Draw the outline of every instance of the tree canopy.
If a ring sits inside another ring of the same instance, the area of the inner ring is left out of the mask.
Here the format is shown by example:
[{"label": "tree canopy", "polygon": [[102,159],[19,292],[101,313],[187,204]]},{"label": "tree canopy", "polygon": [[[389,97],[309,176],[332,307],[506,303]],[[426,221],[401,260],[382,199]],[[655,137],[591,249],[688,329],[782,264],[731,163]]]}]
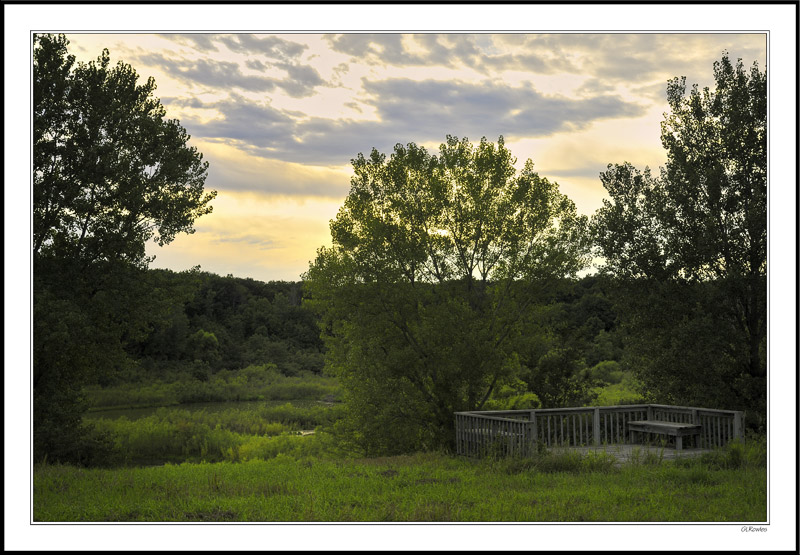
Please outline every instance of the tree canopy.
[{"label": "tree canopy", "polygon": [[558,191],[558,185],[536,174],[530,159],[519,173],[514,166],[515,161],[500,137],[496,145],[483,138],[477,146],[449,135],[436,156],[413,143],[397,146],[389,157],[373,149],[369,159],[360,154],[353,162],[354,174],[350,193],[331,225],[332,246],[320,248],[305,277],[306,291],[312,305],[322,314],[329,367],[339,376],[348,395],[351,435],[366,452],[391,452],[445,445],[452,441],[453,411],[480,408],[497,386],[521,368],[515,354],[523,320],[534,318],[534,300],[558,278],[575,275],[587,262],[586,217],[577,215],[574,204]]},{"label": "tree canopy", "polygon": [[74,56],[67,54],[68,42],[64,36],[34,35],[34,171],[33,176],[34,224],[33,251],[35,257],[71,258],[81,261],[84,268],[92,262],[122,260],[138,265],[146,262],[144,244],[153,237],[161,245],[171,242],[179,232],[193,233],[193,220],[211,211],[210,202],[216,193],[203,190],[208,165],[196,148],[188,146],[189,136],[176,120],[165,119],[165,109],[153,95],[156,85],[152,78],[139,85],[136,70],[122,62],[111,68],[107,49],[94,62],[74,64]]},{"label": "tree canopy", "polygon": [[767,225],[766,76],[755,63],[747,72],[740,59],[734,66],[726,54],[714,64],[715,89],[693,87],[687,95],[685,78],[670,79],[666,91],[671,111],[664,118],[661,137],[669,161],[656,177],[647,169],[640,171],[629,164],[611,165],[600,177],[610,196],[596,215],[592,225],[598,253],[604,260],[604,271],[627,284],[629,294],[638,287],[639,295],[627,294],[627,319],[637,364],[651,394],[665,401],[728,403],[725,408],[751,408],[763,413],[766,399],[766,301]]},{"label": "tree canopy", "polygon": [[145,243],[153,238],[161,245],[171,242],[178,233],[193,233],[193,220],[211,211],[210,202],[217,193],[203,191],[208,167],[177,120],[165,119],[165,109],[153,95],[156,85],[152,78],[141,84],[133,67],[121,62],[112,67],[107,49],[94,62],[76,63],[64,35],[36,34],[33,40],[33,227],[32,243],[34,300],[34,434],[35,456],[75,458],[80,428],[80,390],[87,377],[100,370],[107,372],[125,362],[124,343],[142,337],[154,319],[162,317],[169,310],[154,293],[143,270],[148,266]]}]

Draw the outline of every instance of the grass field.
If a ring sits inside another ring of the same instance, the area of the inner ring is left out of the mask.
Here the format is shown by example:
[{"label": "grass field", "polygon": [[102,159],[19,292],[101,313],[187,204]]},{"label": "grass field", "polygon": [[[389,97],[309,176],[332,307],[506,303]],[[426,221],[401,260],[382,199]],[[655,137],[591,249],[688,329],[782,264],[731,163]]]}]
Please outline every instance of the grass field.
[{"label": "grass field", "polygon": [[350,521],[477,522],[525,521],[530,522],[757,522],[766,520],[766,468],[741,448],[694,460],[616,465],[609,457],[546,454],[535,459],[473,460],[432,453],[373,459],[332,459],[279,455],[266,460],[109,469],[85,469],[56,465],[38,466],[34,474],[34,520],[54,522],[194,521],[211,522],[346,522]]},{"label": "grass field", "polygon": [[[34,466],[33,517],[36,522],[755,522],[766,520],[766,450],[764,440],[756,438],[695,459],[664,460],[648,455],[620,465],[611,455],[545,452],[528,459],[469,459],[438,452],[372,459],[356,458],[344,452],[330,428],[343,414],[342,404],[319,401],[336,392],[336,384],[328,378],[275,379],[257,368],[207,386],[227,399],[249,384],[257,392],[269,379],[282,387],[270,396],[299,395],[300,402],[233,402],[210,406],[195,403],[160,408],[129,418],[94,413],[86,417],[99,435],[113,439],[100,468],[83,468],[50,462]],[[95,406],[135,404],[125,387],[92,392]],[[606,393],[621,399],[631,396],[627,382]],[[316,429],[315,435],[301,436],[298,431]]]}]

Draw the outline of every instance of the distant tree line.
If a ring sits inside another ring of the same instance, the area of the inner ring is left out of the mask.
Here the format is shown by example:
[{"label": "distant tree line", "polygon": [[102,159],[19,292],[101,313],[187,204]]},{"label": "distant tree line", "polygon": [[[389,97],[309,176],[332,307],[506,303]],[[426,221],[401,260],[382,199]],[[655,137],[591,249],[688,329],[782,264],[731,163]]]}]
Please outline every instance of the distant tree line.
[{"label": "distant tree line", "polygon": [[[150,268],[146,273],[154,291],[161,290],[165,317],[151,322],[148,331],[140,338],[125,345],[127,363],[114,372],[100,373],[95,381],[98,385],[191,379],[205,381],[221,370],[239,370],[252,365],[274,364],[279,372],[286,376],[323,373],[325,348],[320,335],[320,318],[302,298],[304,282],[275,281],[267,282],[192,270],[183,272]],[[601,277],[588,276],[577,280],[563,280],[554,287],[548,298],[542,298],[540,307],[548,312],[541,325],[546,332],[530,343],[525,358],[528,372],[524,377],[536,392],[540,406],[550,407],[591,401],[591,387],[599,382],[590,370],[600,362],[621,359],[623,348],[616,317]],[[555,372],[545,366],[563,366],[563,371]]]},{"label": "distant tree line", "polygon": [[145,337],[128,345],[127,352],[134,365],[124,374],[110,374],[102,377],[101,383],[110,383],[115,380],[132,381],[144,379],[175,379],[189,377],[203,381],[222,369],[233,370],[272,362],[283,375],[294,376],[304,373],[321,373],[323,369],[322,343],[315,315],[301,305],[302,282],[263,282],[247,278],[223,277],[198,270],[178,273],[167,270],[152,269],[148,271],[167,286],[183,291],[183,297],[173,298],[168,317],[153,324]]}]

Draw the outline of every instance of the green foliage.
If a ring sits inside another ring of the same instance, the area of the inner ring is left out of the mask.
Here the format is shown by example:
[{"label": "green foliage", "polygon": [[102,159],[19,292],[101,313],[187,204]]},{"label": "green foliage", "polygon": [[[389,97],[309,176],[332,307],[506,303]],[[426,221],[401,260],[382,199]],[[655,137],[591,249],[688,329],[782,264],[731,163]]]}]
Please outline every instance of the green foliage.
[{"label": "green foliage", "polygon": [[192,232],[194,219],[211,211],[209,204],[216,194],[203,192],[207,165],[195,148],[186,146],[189,137],[177,121],[165,119],[165,109],[153,95],[156,86],[152,77],[143,84],[137,84],[138,76],[132,67],[121,62],[111,68],[107,49],[94,62],[74,64],[74,56],[67,54],[66,37],[36,34],[34,38],[34,180],[34,225],[33,250],[36,255],[63,259],[69,256],[84,264],[121,258],[135,264],[145,263],[144,243],[153,237],[160,244],[170,243],[179,232]]},{"label": "green foliage", "polygon": [[[154,324],[148,334],[129,348],[129,353],[141,362],[143,380],[162,379],[177,369],[195,374],[195,361],[204,362],[207,368],[201,369],[198,377],[209,376],[223,369],[236,370],[252,365],[275,364],[282,375],[297,376],[307,372],[321,373],[323,365],[322,344],[316,317],[308,308],[301,305],[301,282],[264,282],[230,276],[222,277],[204,271],[192,274],[192,294],[173,310],[169,318]],[[186,282],[186,277],[166,270],[149,270],[166,283],[176,284]]]},{"label": "green foliage", "polygon": [[763,427],[766,413],[766,248],[767,242],[766,131],[766,74],[754,64],[748,73],[740,61],[734,66],[726,54],[714,64],[715,90],[693,88],[687,95],[684,78],[670,80],[666,91],[671,110],[662,124],[662,141],[669,162],[656,177],[647,168],[642,172],[629,164],[611,165],[600,177],[611,198],[605,201],[592,223],[598,256],[604,258],[604,271],[616,279],[615,305],[622,319],[630,363],[650,394],[661,402],[748,410],[748,423]]},{"label": "green foliage", "polygon": [[596,395],[593,390],[595,382],[592,378],[590,372],[575,358],[575,354],[563,349],[555,349],[548,352],[538,360],[536,367],[532,369],[526,378],[532,391],[536,391],[543,408],[550,408],[587,405],[591,403]]},{"label": "green foliage", "polygon": [[558,192],[557,185],[537,175],[530,160],[518,176],[501,136],[496,145],[482,139],[478,146],[449,136],[436,157],[414,144],[397,145],[389,158],[373,149],[369,159],[360,154],[353,162],[354,174],[351,191],[335,220],[331,221],[332,247],[320,249],[305,278],[309,304],[321,314],[329,368],[342,382],[349,411],[341,428],[368,453],[397,453],[448,445],[453,441],[453,411],[479,408],[489,399],[495,387],[521,369],[514,349],[523,334],[523,317],[530,317],[532,306],[550,284],[581,269],[585,263],[585,218],[577,215],[574,204]]},{"label": "green foliage", "polygon": [[541,402],[536,394],[526,392],[527,384],[521,380],[517,379],[512,382],[501,386],[484,405],[483,410],[505,410],[532,409],[541,408]]},{"label": "green foliage", "polygon": [[646,399],[641,392],[642,386],[629,372],[622,375],[622,380],[618,383],[595,388],[597,396],[592,403],[593,406],[608,406],[638,404],[644,403]]},{"label": "green foliage", "polygon": [[33,38],[33,288],[34,322],[34,458],[78,459],[81,444],[91,438],[79,424],[81,385],[130,366],[125,347],[145,336],[152,323],[166,317],[177,292],[160,289],[146,273],[145,243],[152,239],[161,245],[171,242],[178,233],[193,233],[193,220],[211,211],[209,204],[216,194],[202,190],[208,167],[197,150],[187,145],[189,137],[176,120],[166,120],[164,108],[154,96],[154,80],[139,85],[137,72],[124,62],[112,67],[106,50],[93,62],[76,64],[64,36],[36,34]]},{"label": "green foliage", "polygon": [[219,360],[219,342],[214,334],[199,328],[194,334],[189,336],[187,343],[187,347],[192,354],[198,359],[204,362],[213,362]]},{"label": "green foliage", "polygon": [[625,375],[619,362],[612,360],[604,360],[595,365],[591,370],[592,377],[597,380],[606,384],[619,384],[623,379]]},{"label": "green foliage", "polygon": [[323,449],[318,445],[314,450],[301,448],[298,440],[314,443],[313,437],[295,437],[273,441],[267,439],[306,430],[329,426],[341,416],[341,406],[316,406],[301,408],[288,403],[280,406],[251,407],[244,409],[233,408],[214,412],[169,408],[161,408],[153,415],[133,420],[123,417],[116,419],[100,419],[92,421],[95,429],[113,442],[113,451],[106,454],[107,462],[144,464],[161,461],[237,461],[255,458],[268,458],[281,453],[302,451],[309,455],[319,455]]},{"label": "green foliage", "polygon": [[182,379],[166,382],[117,384],[105,387],[94,386],[84,388],[88,406],[96,408],[162,406],[189,403],[224,401],[289,400],[307,399],[325,401],[332,401],[338,399],[341,389],[336,379],[312,375],[289,377],[281,375],[274,364],[248,366],[244,369],[233,371],[223,370],[202,381],[190,375],[183,375]]}]

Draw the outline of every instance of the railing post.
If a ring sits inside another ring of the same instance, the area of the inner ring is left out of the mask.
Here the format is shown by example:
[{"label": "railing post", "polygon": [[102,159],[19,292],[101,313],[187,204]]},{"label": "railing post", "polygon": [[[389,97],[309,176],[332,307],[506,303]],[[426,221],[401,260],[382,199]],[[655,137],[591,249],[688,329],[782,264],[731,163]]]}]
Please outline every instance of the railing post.
[{"label": "railing post", "polygon": [[743,425],[744,415],[742,411],[736,411],[734,415],[734,437],[744,442],[744,427]]},{"label": "railing post", "polygon": [[455,415],[455,421],[456,443],[456,454],[460,456],[460,434],[459,419],[459,415]]},{"label": "railing post", "polygon": [[653,416],[652,406],[649,403],[647,406],[647,420],[652,420]]},{"label": "railing post", "polygon": [[600,446],[600,408],[594,408],[593,415],[593,442],[595,446]]},{"label": "railing post", "polygon": [[529,417],[530,422],[529,427],[529,431],[531,435],[530,443],[533,453],[537,452],[536,451],[536,446],[538,439],[537,427],[536,414],[536,410],[531,410]]}]

